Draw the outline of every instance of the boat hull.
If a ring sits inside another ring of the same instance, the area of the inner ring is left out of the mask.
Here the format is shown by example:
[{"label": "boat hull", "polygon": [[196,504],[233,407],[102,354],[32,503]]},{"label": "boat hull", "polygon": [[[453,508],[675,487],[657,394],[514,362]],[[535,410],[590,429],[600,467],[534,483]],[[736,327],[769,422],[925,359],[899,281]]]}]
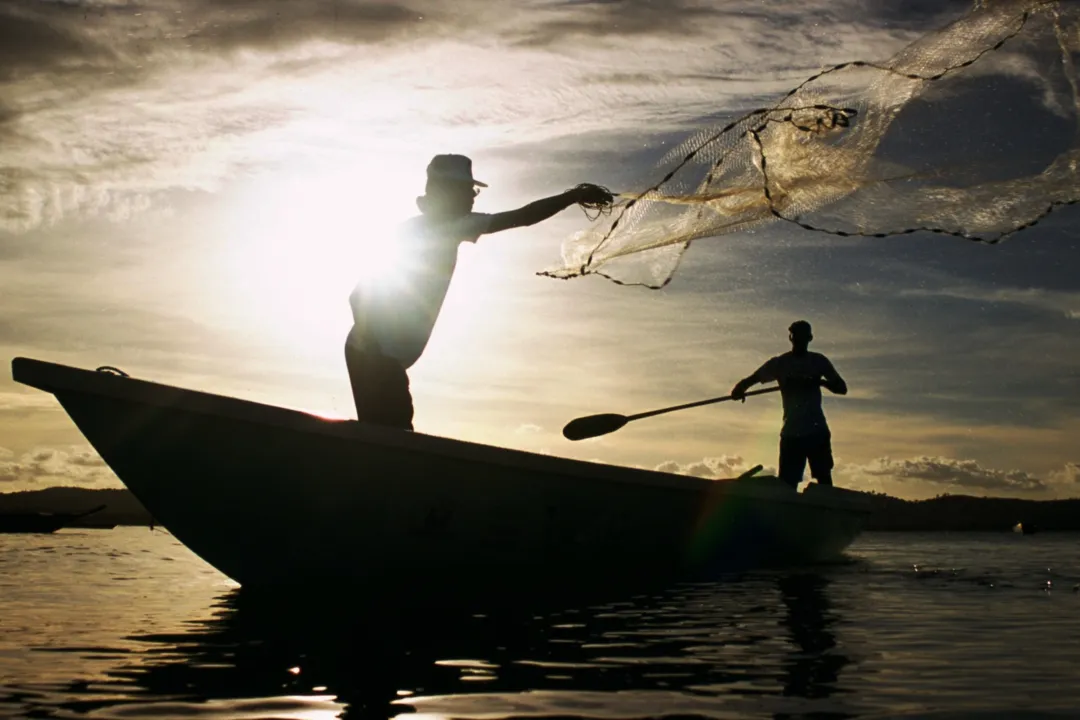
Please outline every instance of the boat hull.
[{"label": "boat hull", "polygon": [[517,587],[701,577],[735,569],[833,560],[857,537],[866,512],[840,489],[816,487],[798,494],[774,478],[716,481],[568,460],[312,416],[305,413],[35,361],[15,361],[15,378],[54,393],[83,434],[150,513],[192,551],[244,587],[342,585],[440,592],[463,585]]}]

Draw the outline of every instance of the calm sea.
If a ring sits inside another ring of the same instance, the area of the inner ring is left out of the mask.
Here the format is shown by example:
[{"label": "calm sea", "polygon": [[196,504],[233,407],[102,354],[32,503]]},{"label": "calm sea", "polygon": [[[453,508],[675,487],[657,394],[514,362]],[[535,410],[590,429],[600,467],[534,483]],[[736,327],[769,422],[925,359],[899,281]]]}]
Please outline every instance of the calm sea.
[{"label": "calm sea", "polygon": [[261,599],[251,600],[166,533],[140,527],[108,531],[68,530],[49,536],[0,535],[0,714],[6,717],[185,718],[377,718],[410,715],[462,718],[557,717],[580,718],[705,717],[711,718],[994,717],[1080,717],[1080,534],[868,534],[853,547],[845,564],[796,571],[755,573],[597,604],[546,610],[399,612],[323,604],[328,587],[312,587],[304,610]]}]

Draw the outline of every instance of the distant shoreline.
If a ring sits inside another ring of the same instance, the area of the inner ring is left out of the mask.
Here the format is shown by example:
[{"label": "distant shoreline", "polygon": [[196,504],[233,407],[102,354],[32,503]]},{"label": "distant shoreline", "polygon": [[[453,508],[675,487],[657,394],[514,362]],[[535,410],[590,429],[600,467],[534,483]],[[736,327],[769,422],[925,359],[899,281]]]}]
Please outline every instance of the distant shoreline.
[{"label": "distant shoreline", "polygon": [[[957,495],[945,495],[926,500],[909,501],[878,493],[867,493],[874,510],[865,527],[865,531],[910,532],[1009,532],[1019,523],[1038,532],[1080,532],[1080,499],[1052,500],[1035,500]],[[104,504],[106,508],[70,527],[147,526],[155,524],[151,515],[127,489],[94,489],[70,487],[51,487],[40,490],[0,493],[0,513],[23,512],[36,513],[82,512]]]}]

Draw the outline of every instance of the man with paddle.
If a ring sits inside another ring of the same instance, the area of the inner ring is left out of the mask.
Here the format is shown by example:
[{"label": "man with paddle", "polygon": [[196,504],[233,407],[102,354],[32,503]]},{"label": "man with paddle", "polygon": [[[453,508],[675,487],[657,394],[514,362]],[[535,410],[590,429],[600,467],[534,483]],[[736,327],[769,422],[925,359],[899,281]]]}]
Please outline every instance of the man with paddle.
[{"label": "man with paddle", "polygon": [[403,262],[392,269],[392,277],[384,282],[360,282],[349,298],[355,321],[345,343],[345,357],[359,422],[411,430],[414,411],[406,370],[416,362],[427,345],[454,273],[459,245],[465,242],[476,243],[481,235],[532,225],[547,219],[576,203],[590,210],[611,206],[613,195],[598,185],[582,184],[560,194],[534,201],[517,209],[495,214],[473,213],[474,200],[482,183],[473,178],[471,158],[456,154],[435,155],[428,165],[425,195],[416,199],[421,214],[406,222],[399,237],[387,240],[403,244]]},{"label": "man with paddle", "polygon": [[838,395],[847,395],[847,384],[823,354],[808,351],[808,346],[813,338],[810,323],[801,319],[789,326],[789,338],[792,344],[791,351],[770,359],[751,375],[739,381],[731,391],[731,397],[736,400],[745,399],[748,388],[757,383],[777,382],[781,393],[784,413],[780,441],[779,464],[779,477],[796,488],[802,480],[805,467],[809,462],[812,477],[824,485],[832,485],[831,472],[834,464],[831,447],[831,435],[822,407],[821,386]]}]

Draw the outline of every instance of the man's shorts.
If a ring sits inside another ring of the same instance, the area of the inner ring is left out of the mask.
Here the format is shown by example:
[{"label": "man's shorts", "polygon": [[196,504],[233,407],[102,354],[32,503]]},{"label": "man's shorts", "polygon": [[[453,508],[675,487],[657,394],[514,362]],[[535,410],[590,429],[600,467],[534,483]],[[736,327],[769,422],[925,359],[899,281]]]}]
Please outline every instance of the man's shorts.
[{"label": "man's shorts", "polygon": [[827,432],[806,436],[780,437],[779,477],[795,487],[801,482],[806,464],[809,463],[812,478],[820,481],[825,478],[824,484],[831,484],[831,471],[834,465],[831,447],[831,434]]}]

